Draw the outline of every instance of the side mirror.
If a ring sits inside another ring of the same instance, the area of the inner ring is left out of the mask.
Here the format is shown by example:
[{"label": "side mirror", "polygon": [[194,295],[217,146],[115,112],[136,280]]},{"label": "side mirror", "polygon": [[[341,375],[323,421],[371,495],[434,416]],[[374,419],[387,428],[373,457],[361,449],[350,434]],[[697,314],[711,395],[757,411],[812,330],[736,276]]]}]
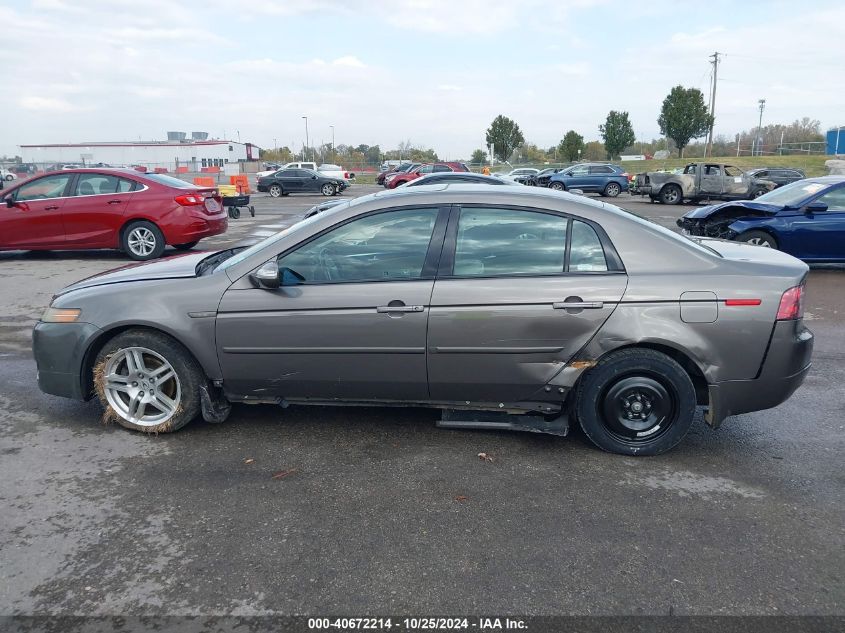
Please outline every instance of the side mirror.
[{"label": "side mirror", "polygon": [[304,282],[305,280],[304,276],[293,270],[287,267],[280,268],[281,278],[281,286],[287,286],[298,285]]},{"label": "side mirror", "polygon": [[805,213],[811,214],[824,212],[828,210],[828,205],[822,202],[815,201],[805,206]]},{"label": "side mirror", "polygon": [[8,195],[3,199],[5,203],[8,208],[12,208],[16,206],[16,204],[11,194],[9,195]]},{"label": "side mirror", "polygon": [[276,260],[271,260],[262,265],[261,267],[249,275],[250,279],[256,287],[266,289],[277,289],[280,285],[280,273]]},{"label": "side mirror", "polygon": [[317,176],[316,175],[312,175],[312,179],[315,180],[317,179]]}]

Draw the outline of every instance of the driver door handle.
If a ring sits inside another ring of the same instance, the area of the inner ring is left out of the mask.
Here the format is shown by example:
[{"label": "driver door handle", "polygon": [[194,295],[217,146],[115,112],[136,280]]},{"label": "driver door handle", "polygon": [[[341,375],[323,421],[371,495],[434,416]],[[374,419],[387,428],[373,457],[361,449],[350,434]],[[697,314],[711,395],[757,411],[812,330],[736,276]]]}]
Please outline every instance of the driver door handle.
[{"label": "driver door handle", "polygon": [[44,209],[47,210],[55,210],[59,208],[59,206],[57,205],[53,205],[49,206],[45,206]]},{"label": "driver door handle", "polygon": [[376,308],[376,312],[389,314],[398,313],[416,313],[424,311],[424,306],[418,305],[414,305],[408,306],[405,305],[401,306],[380,306]]},{"label": "driver door handle", "polygon": [[108,200],[107,204],[111,205],[113,204],[117,204],[121,203],[121,200],[118,199]]},{"label": "driver door handle", "polygon": [[553,303],[553,309],[602,309],[604,304],[603,302],[599,301],[590,302],[580,301],[566,301],[560,302]]}]

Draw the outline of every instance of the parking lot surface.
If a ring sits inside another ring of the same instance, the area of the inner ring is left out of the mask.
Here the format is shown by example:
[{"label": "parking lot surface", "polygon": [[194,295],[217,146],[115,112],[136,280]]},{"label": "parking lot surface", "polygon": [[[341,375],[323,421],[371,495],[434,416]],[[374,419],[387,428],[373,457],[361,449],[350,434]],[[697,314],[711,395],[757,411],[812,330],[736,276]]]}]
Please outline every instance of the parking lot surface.
[{"label": "parking lot surface", "polygon": [[[0,253],[0,508],[0,614],[336,614],[393,613],[634,614],[842,614],[845,595],[845,530],[843,454],[845,432],[845,268],[815,267],[809,276],[806,320],[816,336],[813,372],[797,394],[777,409],[731,418],[715,433],[700,420],[683,443],[669,454],[653,458],[628,458],[599,452],[576,433],[567,438],[528,434],[436,429],[439,412],[421,409],[319,408],[238,405],[222,426],[197,421],[173,435],[145,436],[102,423],[100,405],[59,399],[39,393],[29,345],[32,326],[55,291],[73,281],[128,262],[116,252]],[[323,197],[306,195],[275,199],[254,195],[256,216],[231,220],[228,234],[203,241],[199,248],[214,249],[281,230]],[[622,195],[614,202],[669,226],[687,209],[650,204]],[[376,191],[376,187],[353,185],[345,198]]]}]

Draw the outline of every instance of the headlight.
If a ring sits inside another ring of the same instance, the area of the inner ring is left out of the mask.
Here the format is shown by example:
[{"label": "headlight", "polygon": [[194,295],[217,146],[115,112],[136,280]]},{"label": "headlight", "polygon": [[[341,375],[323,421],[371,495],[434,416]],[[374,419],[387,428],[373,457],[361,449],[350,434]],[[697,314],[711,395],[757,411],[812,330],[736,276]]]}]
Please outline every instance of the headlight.
[{"label": "headlight", "polygon": [[72,323],[78,321],[81,315],[81,309],[64,309],[49,307],[45,311],[41,318],[41,322],[52,323]]}]

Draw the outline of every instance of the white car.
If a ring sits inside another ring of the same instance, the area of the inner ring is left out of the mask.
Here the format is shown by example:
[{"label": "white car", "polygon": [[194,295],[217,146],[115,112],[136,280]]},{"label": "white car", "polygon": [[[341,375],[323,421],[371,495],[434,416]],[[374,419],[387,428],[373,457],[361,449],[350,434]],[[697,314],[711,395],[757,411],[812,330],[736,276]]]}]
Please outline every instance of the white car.
[{"label": "white car", "polygon": [[322,164],[317,168],[320,173],[329,177],[347,180],[354,178],[356,174],[345,171],[342,166],[331,164]]},{"label": "white car", "polygon": [[522,184],[525,184],[527,178],[531,176],[536,176],[540,170],[533,168],[517,168],[507,173],[497,173],[492,175],[506,179],[513,180]]},{"label": "white car", "polygon": [[268,176],[282,170],[289,169],[305,169],[314,171],[318,171],[317,166],[315,162],[290,162],[276,169],[261,171],[256,173],[257,178]]},{"label": "white car", "polygon": [[12,181],[17,178],[16,174],[4,168],[0,168],[0,177],[5,181]]}]

